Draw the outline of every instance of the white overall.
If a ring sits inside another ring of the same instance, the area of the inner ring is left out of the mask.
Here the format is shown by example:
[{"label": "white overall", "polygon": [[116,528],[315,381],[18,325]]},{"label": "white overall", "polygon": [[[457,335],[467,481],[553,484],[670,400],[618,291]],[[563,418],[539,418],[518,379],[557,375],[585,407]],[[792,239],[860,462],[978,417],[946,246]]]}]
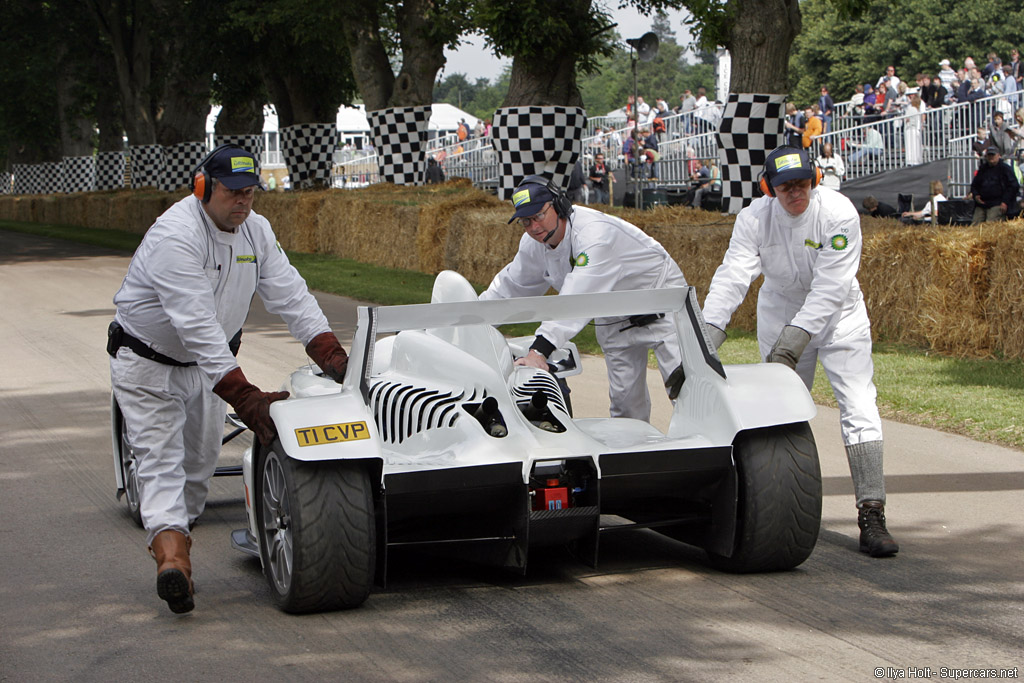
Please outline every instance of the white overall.
[{"label": "white overall", "polygon": [[766,357],[785,325],[794,325],[805,330],[812,336],[795,369],[809,389],[812,385],[816,361],[820,359],[835,393],[839,407],[842,433],[846,445],[883,439],[874,386],[870,324],[857,278],[862,246],[859,215],[848,199],[831,189],[819,187],[812,191],[808,207],[800,216],[790,216],[775,198],[761,197],[738,214],[726,256],[714,275],[703,310],[705,321],[724,330],[752,282],[763,272],[765,279],[758,296],[757,333],[762,358]]},{"label": "white overall", "polygon": [[[554,249],[524,234],[515,258],[494,277],[487,290],[480,295],[481,300],[544,295],[550,287],[562,294],[572,294],[651,289],[667,286],[686,286],[685,278],[675,262],[658,242],[634,226],[618,218],[584,207],[574,207],[561,242]],[[595,320],[596,336],[605,354],[609,383],[610,414],[614,417],[627,417],[650,421],[651,402],[646,382],[648,350],[653,349],[664,380],[681,362],[681,351],[674,321],[666,316],[646,326],[625,329],[631,322],[621,318],[600,318]],[[535,332],[557,348],[573,338],[590,320],[584,319],[543,322]]]},{"label": "white overall", "polygon": [[304,344],[331,328],[301,276],[289,263],[265,218],[254,213],[233,233],[222,232],[210,221],[197,198],[189,196],[174,205],[158,218],[135,253],[122,286],[114,298],[117,322],[130,334],[158,352],[181,362],[197,362],[197,366],[173,366],[142,358],[124,346],[110,362],[113,391],[124,416],[126,435],[136,456],[142,520],[147,531],[147,544],[162,530],[172,529],[188,534],[188,526],[203,512],[224,429],[225,403],[212,392],[212,387],[238,364],[228,348],[228,340],[243,326],[253,295],[258,293],[269,312],[282,315],[294,337]]}]

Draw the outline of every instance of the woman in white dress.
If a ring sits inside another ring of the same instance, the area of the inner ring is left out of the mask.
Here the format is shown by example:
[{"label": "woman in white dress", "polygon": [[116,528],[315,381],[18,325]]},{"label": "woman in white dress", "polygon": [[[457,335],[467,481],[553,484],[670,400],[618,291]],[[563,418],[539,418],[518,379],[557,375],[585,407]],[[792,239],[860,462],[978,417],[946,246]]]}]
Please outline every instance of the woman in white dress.
[{"label": "woman in white dress", "polygon": [[918,165],[923,163],[922,134],[923,115],[925,107],[918,93],[910,94],[909,105],[906,111],[907,116],[904,120],[905,151],[907,165]]}]

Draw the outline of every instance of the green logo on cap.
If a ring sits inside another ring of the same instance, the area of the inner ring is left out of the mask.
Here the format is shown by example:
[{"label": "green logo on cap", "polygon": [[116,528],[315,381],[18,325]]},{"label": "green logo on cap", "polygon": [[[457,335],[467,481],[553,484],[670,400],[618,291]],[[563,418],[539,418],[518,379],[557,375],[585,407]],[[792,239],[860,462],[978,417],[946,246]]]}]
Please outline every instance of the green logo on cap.
[{"label": "green logo on cap", "polygon": [[512,199],[514,207],[518,208],[521,204],[530,202],[530,192],[528,188],[525,188],[514,193]]},{"label": "green logo on cap", "polygon": [[785,154],[775,159],[775,169],[777,173],[792,168],[802,168],[801,158],[799,154]]},{"label": "green logo on cap", "polygon": [[233,173],[255,173],[253,158],[245,156],[247,157],[231,157],[231,168]]}]

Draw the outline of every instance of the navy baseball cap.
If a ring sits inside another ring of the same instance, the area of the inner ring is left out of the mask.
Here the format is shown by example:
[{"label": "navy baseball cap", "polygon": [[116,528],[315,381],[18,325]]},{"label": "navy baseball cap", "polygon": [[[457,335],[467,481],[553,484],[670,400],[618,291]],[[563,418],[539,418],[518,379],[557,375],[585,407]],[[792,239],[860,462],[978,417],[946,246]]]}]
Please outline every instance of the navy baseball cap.
[{"label": "navy baseball cap", "polygon": [[805,179],[814,179],[815,170],[814,166],[806,152],[795,147],[783,146],[772,151],[768,156],[765,163],[765,172],[769,182],[774,188],[792,180]]},{"label": "navy baseball cap", "polygon": [[261,179],[257,172],[255,156],[241,147],[232,146],[219,150],[203,165],[209,176],[216,179],[228,189],[235,190],[261,184]]},{"label": "navy baseball cap", "polygon": [[534,216],[540,213],[546,203],[553,200],[554,196],[546,186],[532,182],[523,182],[517,187],[512,196],[512,201],[516,210],[513,216],[508,220],[509,224],[518,218]]}]

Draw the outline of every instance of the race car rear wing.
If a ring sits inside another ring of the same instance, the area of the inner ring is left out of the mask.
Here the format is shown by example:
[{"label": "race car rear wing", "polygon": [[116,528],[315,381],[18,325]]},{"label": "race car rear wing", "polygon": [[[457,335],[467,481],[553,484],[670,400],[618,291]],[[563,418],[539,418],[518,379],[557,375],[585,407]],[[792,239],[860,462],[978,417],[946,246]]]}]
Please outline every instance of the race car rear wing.
[{"label": "race car rear wing", "polygon": [[[360,391],[366,399],[369,389],[369,375],[372,364],[373,345],[378,335],[409,330],[470,325],[499,325],[553,320],[588,319],[603,317],[627,317],[651,313],[677,313],[676,319],[685,357],[703,358],[707,368],[725,378],[725,372],[708,335],[693,287],[669,287],[652,290],[618,291],[601,293],[513,298],[509,299],[374,307],[359,306],[349,365],[360,369],[359,373],[349,372],[345,379],[345,386]],[[350,385],[358,381],[359,387]]]}]

